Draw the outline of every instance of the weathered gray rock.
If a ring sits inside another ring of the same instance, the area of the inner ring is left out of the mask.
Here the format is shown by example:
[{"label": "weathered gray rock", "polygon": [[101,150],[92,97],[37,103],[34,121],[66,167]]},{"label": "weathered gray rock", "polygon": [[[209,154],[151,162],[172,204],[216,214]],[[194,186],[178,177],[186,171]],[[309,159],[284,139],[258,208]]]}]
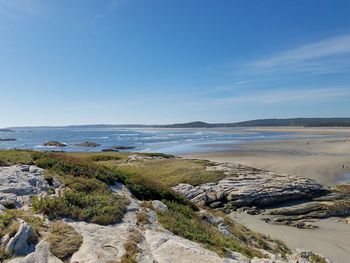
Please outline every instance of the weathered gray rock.
[{"label": "weathered gray rock", "polygon": [[50,147],[66,147],[66,144],[58,141],[49,141],[45,143],[44,142],[43,146]]},{"label": "weathered gray rock", "polygon": [[[252,169],[245,170],[240,166],[236,166],[232,164],[220,164],[217,169],[224,169],[225,173],[231,176],[214,183],[208,183],[197,186],[193,186],[189,184],[180,184],[172,188],[176,191],[184,195],[192,201],[200,205],[204,205],[218,207],[224,204],[228,204],[233,207],[251,206],[255,205],[259,207],[263,207],[283,202],[289,200],[305,198],[310,198],[319,195],[325,191],[321,185],[310,179],[302,178]],[[211,169],[215,169],[216,166],[212,166]]]},{"label": "weathered gray rock", "polygon": [[53,255],[50,251],[50,244],[43,240],[36,245],[35,250],[35,251],[25,257],[19,258],[15,258],[7,262],[10,263],[63,263],[63,261],[62,261]]},{"label": "weathered gray rock", "polygon": [[[30,196],[42,193],[48,191],[49,185],[44,178],[44,170],[35,166],[31,165],[12,165],[14,166],[2,167],[0,165],[0,203],[6,207],[22,206],[26,202],[28,202]],[[21,198],[26,196],[29,198]]]},{"label": "weathered gray rock", "polygon": [[4,207],[10,208],[14,208],[16,206],[17,196],[15,194],[11,193],[1,193],[0,191],[0,204]]},{"label": "weathered gray rock", "polygon": [[148,229],[145,231],[144,238],[145,238],[142,245],[144,250],[151,253],[144,255],[140,255],[137,261],[140,263],[152,263],[150,262],[167,263],[177,262],[188,263],[198,262],[205,263],[234,263],[245,262],[239,260],[225,258],[221,258],[215,253],[204,248],[198,244],[189,240],[176,236],[169,232],[165,231],[159,231]]},{"label": "weathered gray rock", "polygon": [[0,215],[1,215],[6,211],[6,207],[1,204],[0,205]]},{"label": "weathered gray rock", "polygon": [[168,209],[168,207],[162,202],[158,200],[153,200],[152,203],[153,208],[157,211],[167,211]]},{"label": "weathered gray rock", "polygon": [[30,243],[30,238],[31,238],[33,234],[33,230],[31,226],[26,223],[25,221],[21,221],[19,228],[15,236],[10,239],[9,240],[5,247],[6,252],[11,255],[15,256],[19,256],[26,255],[34,251],[35,247],[35,245]]}]

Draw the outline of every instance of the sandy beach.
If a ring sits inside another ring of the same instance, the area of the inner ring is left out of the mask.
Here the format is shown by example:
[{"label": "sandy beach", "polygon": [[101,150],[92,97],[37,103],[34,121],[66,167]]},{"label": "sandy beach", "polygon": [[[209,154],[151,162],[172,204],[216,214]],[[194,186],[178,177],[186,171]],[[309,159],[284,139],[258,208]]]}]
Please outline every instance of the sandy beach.
[{"label": "sandy beach", "polygon": [[[288,132],[293,132],[300,136],[300,139],[287,140],[262,140],[245,143],[220,146],[223,150],[210,152],[184,155],[187,158],[195,158],[213,160],[211,161],[238,163],[274,172],[295,175],[314,179],[323,184],[337,184],[346,182],[350,182],[350,129],[342,128],[273,128],[250,128],[246,130],[252,131],[257,130]],[[215,145],[210,147],[217,147]]]},{"label": "sandy beach", "polygon": [[[325,185],[332,185],[344,183],[350,183],[350,128],[289,128],[282,127],[270,128],[246,128],[247,132],[262,131],[295,133],[294,139],[276,140],[262,140],[238,144],[220,145],[220,151],[213,151],[204,153],[184,155],[188,158],[206,159],[219,162],[226,162],[251,166],[257,168],[274,172],[311,178]],[[295,249],[300,248],[309,249],[326,256],[336,263],[347,263],[350,255],[350,226],[344,223],[344,219],[337,217],[313,221],[312,224],[318,227],[317,229],[299,229],[291,226],[271,224],[261,220],[266,215],[251,215],[241,212],[234,212],[229,215],[238,222],[246,226],[250,229],[284,241],[289,247]],[[210,147],[217,147],[216,144]]]},{"label": "sandy beach", "polygon": [[305,248],[326,256],[336,263],[349,263],[350,247],[350,226],[342,222],[338,222],[342,219],[336,218],[317,220],[311,224],[319,227],[319,228],[310,230],[297,228],[283,225],[277,225],[269,224],[260,219],[264,216],[254,216],[243,213],[234,212],[230,214],[230,217],[234,219],[238,222],[246,226],[250,229],[270,236],[281,240],[287,244],[290,248],[297,249]]}]

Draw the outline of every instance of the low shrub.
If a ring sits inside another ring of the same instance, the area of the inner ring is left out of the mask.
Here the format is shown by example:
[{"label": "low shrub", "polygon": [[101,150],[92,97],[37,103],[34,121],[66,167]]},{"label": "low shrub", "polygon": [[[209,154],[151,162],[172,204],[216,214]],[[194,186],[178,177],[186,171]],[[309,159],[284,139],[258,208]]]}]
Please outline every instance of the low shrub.
[{"label": "low shrub", "polygon": [[108,193],[103,194],[96,192],[91,192],[87,194],[83,192],[78,192],[71,190],[66,190],[58,197],[32,197],[32,204],[35,211],[42,212],[50,218],[48,219],[68,218],[104,225],[118,222],[121,220],[124,213],[127,202],[124,198]]},{"label": "low shrub", "polygon": [[87,160],[95,162],[110,161],[120,160],[123,159],[119,156],[113,155],[100,154],[96,155],[93,155],[88,157]]},{"label": "low shrub", "polygon": [[165,199],[163,200],[173,201],[182,204],[190,206],[194,209],[196,209],[195,205],[187,199],[181,195],[177,193],[168,187],[164,186],[149,178],[144,177],[137,175],[138,176],[129,175],[125,181],[126,186],[127,186],[134,196],[140,200],[160,200]]},{"label": "low shrub", "polygon": [[163,226],[175,234],[190,240],[201,243],[207,248],[217,253],[221,256],[228,256],[229,251],[235,251],[241,253],[250,258],[255,257],[261,257],[263,256],[261,252],[254,248],[246,245],[238,241],[231,237],[223,235],[215,226],[209,224],[200,218],[193,209],[187,206],[163,200],[163,201],[168,207],[168,211],[158,212],[158,219]]},{"label": "low shrub", "polygon": [[63,175],[71,175],[75,176],[91,178],[95,178],[99,180],[108,184],[112,184],[116,181],[123,181],[124,177],[122,173],[93,163],[83,159],[63,154],[53,153],[40,153],[36,152],[33,156],[36,165],[42,168],[47,169],[58,174]]},{"label": "low shrub", "polygon": [[73,227],[61,221],[56,221],[51,224],[46,240],[51,245],[50,248],[53,255],[64,261],[68,260],[80,247],[83,241],[82,236],[75,231]]},{"label": "low shrub", "polygon": [[167,154],[161,153],[139,153],[137,154],[142,155],[148,157],[158,157],[167,159],[176,158],[174,157],[176,156]]}]

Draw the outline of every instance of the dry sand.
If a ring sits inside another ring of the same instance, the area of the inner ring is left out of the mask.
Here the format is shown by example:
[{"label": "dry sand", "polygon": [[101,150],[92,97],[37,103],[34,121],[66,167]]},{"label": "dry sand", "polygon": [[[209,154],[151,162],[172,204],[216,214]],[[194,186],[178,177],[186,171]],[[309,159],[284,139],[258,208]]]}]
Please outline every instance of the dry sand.
[{"label": "dry sand", "polygon": [[275,225],[264,222],[261,218],[263,216],[255,216],[244,213],[239,213],[235,212],[230,214],[230,217],[254,231],[262,233],[281,240],[286,243],[289,248],[295,249],[299,248],[304,249],[308,249],[325,256],[337,263],[348,263],[350,260],[350,225],[345,224],[343,219],[340,223],[338,218],[332,218],[314,221],[312,224],[317,226],[320,228],[310,230],[297,228],[283,225]]},{"label": "dry sand", "polygon": [[[278,173],[283,173],[306,177],[314,179],[323,184],[336,184],[346,182],[350,182],[350,129],[340,128],[329,128],[325,129],[317,128],[250,128],[246,130],[253,131],[258,130],[288,132],[294,132],[300,135],[301,139],[286,140],[256,141],[243,144],[224,145],[224,149],[219,152],[212,151],[203,153],[185,155],[186,158],[196,158],[212,160],[213,161],[238,163]],[[219,146],[222,150],[222,145]],[[215,145],[210,147],[217,147]]]}]

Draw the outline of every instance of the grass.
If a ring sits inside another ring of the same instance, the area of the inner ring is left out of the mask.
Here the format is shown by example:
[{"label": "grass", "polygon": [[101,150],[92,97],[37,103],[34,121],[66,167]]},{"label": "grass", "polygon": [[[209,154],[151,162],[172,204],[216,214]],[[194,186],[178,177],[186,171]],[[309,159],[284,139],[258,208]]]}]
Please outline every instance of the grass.
[{"label": "grass", "polygon": [[336,189],[343,193],[348,194],[350,194],[350,184],[344,184],[340,185],[338,185],[337,184]]},{"label": "grass", "polygon": [[162,185],[167,187],[176,185],[180,183],[188,183],[194,185],[198,185],[204,183],[217,181],[225,177],[224,173],[220,171],[209,171],[205,168],[211,164],[209,162],[202,160],[174,159],[155,159],[151,160],[139,161],[134,164],[119,165],[121,164],[113,162],[105,162],[104,164],[110,167],[115,168],[124,173],[135,176],[142,176],[142,178],[151,179]]},{"label": "grass", "polygon": [[144,225],[148,223],[149,223],[148,216],[147,212],[145,211],[140,211],[137,215],[137,223],[140,225]]},{"label": "grass", "polygon": [[132,231],[129,236],[128,240],[127,241],[124,245],[125,253],[122,257],[120,263],[135,263],[137,262],[136,257],[137,259],[137,255],[140,251],[140,250],[137,245],[141,242],[141,238],[142,238],[140,233],[136,231]]},{"label": "grass", "polygon": [[83,241],[82,236],[77,233],[74,228],[67,224],[61,221],[56,221],[51,224],[49,230],[46,240],[51,246],[51,251],[55,256],[64,261],[68,260],[80,247]]},{"label": "grass", "polygon": [[311,263],[327,263],[326,259],[316,254],[312,253],[309,259]]},{"label": "grass", "polygon": [[1,150],[0,153],[0,164],[1,166],[5,166],[17,164],[33,164],[32,153],[32,151],[26,150]]}]

